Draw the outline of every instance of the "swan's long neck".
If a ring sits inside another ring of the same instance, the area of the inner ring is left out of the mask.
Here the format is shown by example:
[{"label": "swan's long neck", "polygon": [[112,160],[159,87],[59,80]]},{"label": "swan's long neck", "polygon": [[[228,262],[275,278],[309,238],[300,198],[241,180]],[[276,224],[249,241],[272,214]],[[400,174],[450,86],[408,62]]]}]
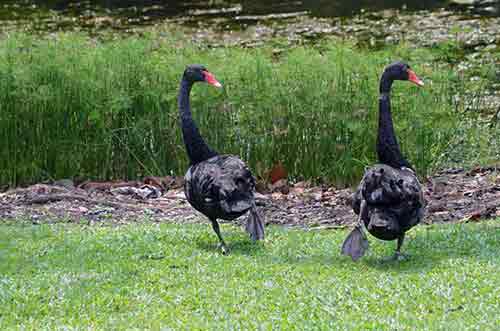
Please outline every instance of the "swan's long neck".
[{"label": "swan's long neck", "polygon": [[193,83],[183,78],[180,85],[180,89],[178,97],[178,102],[183,138],[189,159],[192,165],[206,160],[218,154],[208,146],[202,137],[192,117],[190,106],[190,94]]},{"label": "swan's long neck", "polygon": [[405,159],[402,155],[394,129],[391,112],[390,93],[393,80],[384,73],[381,78],[380,85],[379,112],[379,121],[377,143],[377,153],[379,162],[397,168],[406,167],[411,168],[410,164]]}]

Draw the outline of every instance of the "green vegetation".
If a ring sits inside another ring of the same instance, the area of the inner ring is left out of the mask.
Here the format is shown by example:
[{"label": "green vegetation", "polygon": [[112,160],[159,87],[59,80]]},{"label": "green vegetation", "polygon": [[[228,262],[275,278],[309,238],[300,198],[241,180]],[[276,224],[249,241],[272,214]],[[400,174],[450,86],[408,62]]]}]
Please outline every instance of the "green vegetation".
[{"label": "green vegetation", "polygon": [[0,329],[47,330],[122,330],[126,329],[203,330],[245,329],[260,330],[393,330],[498,330],[500,326],[500,280],[499,269],[500,229],[498,220],[475,224],[418,227],[410,232],[405,248],[412,258],[402,262],[383,262],[383,258],[393,253],[394,244],[370,239],[371,251],[356,264],[339,254],[339,249],[346,231],[307,231],[270,227],[268,239],[262,244],[251,244],[239,228],[222,226],[233,253],[225,257],[218,253],[216,238],[208,225],[157,225],[149,224],[114,227],[95,227],[67,224],[34,226],[29,223],[12,222],[0,225]]},{"label": "green vegetation", "polygon": [[[396,83],[393,89],[393,111],[400,140],[405,153],[422,175],[443,164],[491,158],[491,146],[497,146],[499,134],[489,133],[463,115],[464,104],[455,97],[472,88],[465,78],[436,60],[443,58],[442,49],[429,50],[411,49],[403,46],[379,51],[364,51],[338,42],[328,41],[312,47],[295,47],[276,55],[271,47],[250,50],[238,48],[207,49],[173,39],[169,40],[153,35],[101,42],[74,34],[58,34],[41,40],[28,35],[14,34],[0,40],[0,183],[18,184],[41,180],[79,176],[99,179],[136,178],[145,175],[183,174],[188,165],[178,126],[176,98],[179,80],[186,64],[204,63],[226,87],[222,92],[205,85],[195,86],[192,97],[194,112],[202,133],[213,147],[220,152],[238,154],[247,161],[258,176],[263,176],[274,163],[281,161],[289,171],[290,176],[329,181],[341,185],[357,182],[366,165],[375,161],[374,145],[377,123],[378,78],[385,65],[397,59],[406,59],[428,84],[422,90],[408,83]],[[480,103],[472,103],[471,114]],[[474,149],[474,158],[467,153]]]}]

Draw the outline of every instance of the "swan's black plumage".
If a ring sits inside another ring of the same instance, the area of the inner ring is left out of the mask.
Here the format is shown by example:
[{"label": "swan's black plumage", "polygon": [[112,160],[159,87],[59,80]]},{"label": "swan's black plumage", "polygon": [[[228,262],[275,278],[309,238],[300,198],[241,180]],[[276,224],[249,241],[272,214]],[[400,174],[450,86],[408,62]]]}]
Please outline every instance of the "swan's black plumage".
[{"label": "swan's black plumage", "polygon": [[231,220],[240,216],[252,208],[253,200],[253,191],[255,184],[254,179],[250,171],[243,161],[236,157],[231,155],[223,155],[213,157],[190,167],[185,176],[185,192],[188,199],[193,207],[211,219],[219,219]]},{"label": "swan's black plumage", "polygon": [[419,85],[423,85],[406,63],[396,62],[386,68],[382,76],[380,84],[379,115],[379,124],[377,142],[377,155],[380,163],[373,166],[366,171],[353,197],[353,209],[359,216],[358,224],[345,240],[342,249],[343,254],[349,255],[355,260],[361,257],[369,245],[362,229],[363,224],[371,235],[383,240],[398,240],[396,254],[398,258],[404,238],[405,232],[420,222],[423,217],[425,205],[422,189],[417,177],[411,165],[402,155],[394,130],[390,106],[390,89],[394,80],[411,80]]},{"label": "swan's black plumage", "polygon": [[374,236],[383,240],[394,240],[399,238],[407,231],[418,223],[423,216],[424,206],[424,201],[420,183],[412,170],[407,168],[403,169],[399,169],[383,164],[377,164],[366,171],[362,180],[354,196],[353,203],[353,208],[356,214],[360,215],[362,200],[366,201],[366,213],[361,218],[369,232]]},{"label": "swan's black plumage", "polygon": [[232,220],[249,212],[246,229],[253,240],[259,240],[264,238],[263,220],[256,208],[254,197],[255,185],[255,180],[250,170],[242,160],[232,155],[220,155],[209,147],[202,137],[191,115],[189,97],[192,86],[196,82],[205,81],[213,85],[220,85],[202,65],[190,65],[185,71],[181,81],[178,101],[184,142],[191,165],[185,176],[185,194],[190,204],[197,210],[209,218],[218,237],[223,252],[227,253],[228,249],[221,235],[217,219]]}]

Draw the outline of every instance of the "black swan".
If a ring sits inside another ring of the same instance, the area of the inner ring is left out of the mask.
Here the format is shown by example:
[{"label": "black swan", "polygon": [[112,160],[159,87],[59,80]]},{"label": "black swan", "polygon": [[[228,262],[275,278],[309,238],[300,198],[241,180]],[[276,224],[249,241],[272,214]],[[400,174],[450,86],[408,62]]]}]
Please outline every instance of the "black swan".
[{"label": "black swan", "polygon": [[262,217],[257,211],[254,198],[255,180],[246,164],[236,156],[228,155],[220,155],[209,147],[202,137],[192,117],[190,106],[190,92],[195,82],[205,82],[216,87],[222,86],[206,68],[200,65],[190,65],[185,70],[180,85],[178,101],[183,138],[191,165],[185,176],[185,194],[190,204],[197,210],[209,218],[212,224],[213,229],[218,236],[223,254],[228,254],[229,250],[221,235],[217,219],[232,220],[250,211],[245,228],[253,240],[259,240],[264,238],[264,226]]},{"label": "black swan", "polygon": [[380,81],[379,118],[377,143],[376,147],[379,163],[368,169],[365,173],[353,197],[353,209],[359,216],[357,224],[344,242],[342,248],[342,254],[350,256],[355,261],[362,256],[368,247],[368,241],[363,230],[363,224],[372,235],[381,240],[397,240],[397,246],[394,259],[402,259],[401,250],[406,231],[418,224],[423,217],[425,205],[422,189],[414,170],[407,160],[403,157],[394,131],[391,113],[390,98],[391,87],[394,80],[407,80],[421,86],[425,85],[409,67],[406,63],[396,62],[385,68]]}]

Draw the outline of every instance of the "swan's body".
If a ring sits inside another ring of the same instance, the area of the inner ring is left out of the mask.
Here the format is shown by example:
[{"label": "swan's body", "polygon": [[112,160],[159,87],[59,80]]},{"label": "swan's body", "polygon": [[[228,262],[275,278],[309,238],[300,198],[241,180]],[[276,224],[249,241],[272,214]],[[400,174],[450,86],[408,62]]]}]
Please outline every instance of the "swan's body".
[{"label": "swan's body", "polygon": [[210,218],[218,218],[226,220],[232,220],[246,213],[253,206],[253,191],[255,184],[254,178],[245,163],[235,156],[229,155],[222,155],[213,157],[190,167],[185,176],[185,189],[186,197],[193,207],[205,215]]},{"label": "swan's body", "polygon": [[246,228],[253,240],[264,239],[264,230],[263,221],[256,208],[254,198],[255,180],[246,164],[236,156],[230,155],[220,155],[209,147],[202,138],[191,115],[189,100],[189,95],[193,84],[198,81],[204,81],[216,86],[221,86],[203,66],[193,65],[187,68],[182,79],[179,94],[179,107],[183,137],[191,164],[185,176],[185,193],[188,201],[194,208],[209,218],[218,237],[223,252],[227,253],[228,249],[221,235],[217,219],[232,220],[250,211]]},{"label": "swan's body", "polygon": [[[409,169],[398,169],[382,164],[377,164],[367,170],[364,175],[354,195],[353,204],[353,208],[356,214],[359,214],[365,226],[372,235],[381,240],[394,240],[400,238],[407,231],[421,221],[424,211],[424,199],[421,185],[413,172]],[[363,200],[366,201],[366,211],[361,215],[361,204]]]},{"label": "swan's body", "polygon": [[353,210],[359,216],[358,223],[343,244],[342,253],[350,256],[355,260],[361,257],[369,246],[362,229],[364,225],[370,234],[381,240],[398,240],[396,256],[400,257],[400,250],[406,232],[422,220],[424,213],[425,203],[420,182],[408,161],[402,156],[393,127],[390,105],[390,91],[393,80],[410,80],[420,85],[424,85],[409,68],[405,63],[396,63],[386,68],[382,77],[380,85],[381,94],[379,102],[379,125],[377,141],[377,153],[380,164],[376,164],[366,171],[353,197]]}]

